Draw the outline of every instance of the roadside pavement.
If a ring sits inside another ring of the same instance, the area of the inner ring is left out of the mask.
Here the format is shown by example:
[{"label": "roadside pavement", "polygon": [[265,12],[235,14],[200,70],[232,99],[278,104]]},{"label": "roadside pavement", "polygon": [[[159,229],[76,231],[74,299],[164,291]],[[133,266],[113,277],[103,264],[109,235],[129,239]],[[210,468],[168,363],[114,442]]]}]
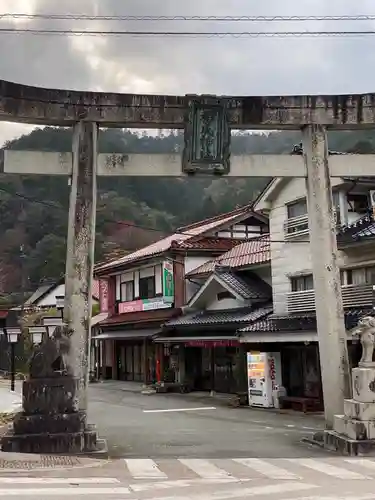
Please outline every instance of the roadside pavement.
[{"label": "roadside pavement", "polygon": [[22,382],[17,380],[15,386],[15,390],[13,393],[10,389],[10,380],[0,379],[0,415],[11,414],[17,412],[21,409],[22,405]]}]

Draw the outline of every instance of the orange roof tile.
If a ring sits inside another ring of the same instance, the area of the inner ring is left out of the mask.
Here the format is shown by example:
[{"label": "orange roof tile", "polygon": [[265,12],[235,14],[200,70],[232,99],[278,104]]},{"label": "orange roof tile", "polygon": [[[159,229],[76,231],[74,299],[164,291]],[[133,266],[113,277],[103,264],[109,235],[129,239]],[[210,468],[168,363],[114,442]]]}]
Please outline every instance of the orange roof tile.
[{"label": "orange roof tile", "polygon": [[[228,213],[223,214],[209,219],[180,228],[173,234],[150,245],[117,259],[97,266],[94,272],[100,272],[109,270],[113,268],[132,263],[145,258],[160,254],[169,250],[172,246],[172,242],[182,243],[213,230],[242,216],[252,212],[250,204],[246,206]],[[174,243],[173,246],[177,245]]]},{"label": "orange roof tile", "polygon": [[269,262],[271,258],[270,253],[270,242],[269,235],[266,235],[261,238],[254,238],[238,244],[232,249],[213,260],[210,261],[189,272],[186,276],[189,277],[201,275],[213,272],[215,265],[226,266],[236,269],[253,265],[261,264]]}]

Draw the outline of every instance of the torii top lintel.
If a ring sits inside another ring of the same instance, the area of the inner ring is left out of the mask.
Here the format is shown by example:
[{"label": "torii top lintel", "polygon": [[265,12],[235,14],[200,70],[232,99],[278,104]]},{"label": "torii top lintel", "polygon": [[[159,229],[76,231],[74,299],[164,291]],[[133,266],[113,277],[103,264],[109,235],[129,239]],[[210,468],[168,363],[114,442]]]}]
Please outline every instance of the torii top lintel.
[{"label": "torii top lintel", "polygon": [[[41,88],[0,80],[0,120],[34,124],[68,126],[81,120],[94,121],[105,127],[154,128],[164,129],[184,127],[187,104],[191,96],[148,95],[90,92]],[[375,126],[375,94],[355,94],[347,95],[304,96],[219,96],[226,101],[229,112],[230,126],[235,129],[297,129],[304,125],[315,123],[338,129],[350,129]]]}]

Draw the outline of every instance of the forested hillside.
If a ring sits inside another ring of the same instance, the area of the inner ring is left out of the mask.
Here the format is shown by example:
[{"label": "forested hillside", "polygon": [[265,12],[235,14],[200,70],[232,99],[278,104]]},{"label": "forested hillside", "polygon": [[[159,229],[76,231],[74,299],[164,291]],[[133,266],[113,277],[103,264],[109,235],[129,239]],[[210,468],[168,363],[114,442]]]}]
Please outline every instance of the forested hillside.
[{"label": "forested hillside", "polygon": [[[100,178],[98,184],[97,234],[96,259],[101,260],[107,254],[116,250],[130,251],[157,239],[181,225],[211,216],[249,202],[259,193],[267,179],[230,180],[224,179],[152,179],[132,178],[108,179]],[[33,290],[41,280],[58,278],[64,270],[68,204],[68,181],[53,177],[0,175],[0,295],[4,296],[22,290]],[[163,153],[182,151],[182,133],[159,136],[139,135],[129,131],[111,129],[102,131],[100,135],[100,152],[135,153]],[[299,133],[252,134],[238,133],[233,136],[232,153],[288,153],[300,139]],[[46,128],[37,130],[5,145],[6,148],[22,150],[71,151],[71,130]],[[330,149],[366,153],[375,151],[375,139],[370,131],[360,133],[344,132],[330,136]]]}]

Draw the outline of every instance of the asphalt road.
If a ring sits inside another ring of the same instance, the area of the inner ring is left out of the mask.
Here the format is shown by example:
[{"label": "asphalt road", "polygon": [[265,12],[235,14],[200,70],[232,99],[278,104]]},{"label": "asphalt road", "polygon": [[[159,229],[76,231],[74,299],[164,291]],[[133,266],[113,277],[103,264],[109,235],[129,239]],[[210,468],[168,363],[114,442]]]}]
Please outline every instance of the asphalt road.
[{"label": "asphalt road", "polygon": [[121,384],[95,384],[90,387],[90,420],[98,426],[101,436],[107,439],[111,456],[109,460],[77,458],[52,467],[49,460],[44,468],[38,469],[43,460],[39,457],[38,467],[10,467],[10,460],[20,461],[16,454],[2,460],[6,465],[0,468],[0,497],[5,499],[22,498],[37,500],[44,498],[79,500],[85,497],[109,500],[222,500],[255,498],[269,500],[375,500],[375,459],[341,457],[300,443],[301,437],[311,434],[322,425],[322,418],[293,414],[279,414],[271,411],[230,408],[211,399],[198,400],[188,395],[144,395],[122,390]]},{"label": "asphalt road", "polygon": [[323,425],[321,418],[296,414],[281,414],[261,409],[239,408],[232,408],[225,405],[218,405],[209,398],[198,401],[188,395],[172,394],[164,395],[160,394],[144,395],[121,390],[121,384],[93,384],[90,388],[90,401],[89,412],[90,422],[96,423],[101,437],[107,440],[111,457],[136,458],[151,457],[155,458],[194,457],[223,459],[235,457],[282,458],[293,458],[319,456],[329,456],[326,451],[309,446],[301,442],[302,436],[310,436]]}]

